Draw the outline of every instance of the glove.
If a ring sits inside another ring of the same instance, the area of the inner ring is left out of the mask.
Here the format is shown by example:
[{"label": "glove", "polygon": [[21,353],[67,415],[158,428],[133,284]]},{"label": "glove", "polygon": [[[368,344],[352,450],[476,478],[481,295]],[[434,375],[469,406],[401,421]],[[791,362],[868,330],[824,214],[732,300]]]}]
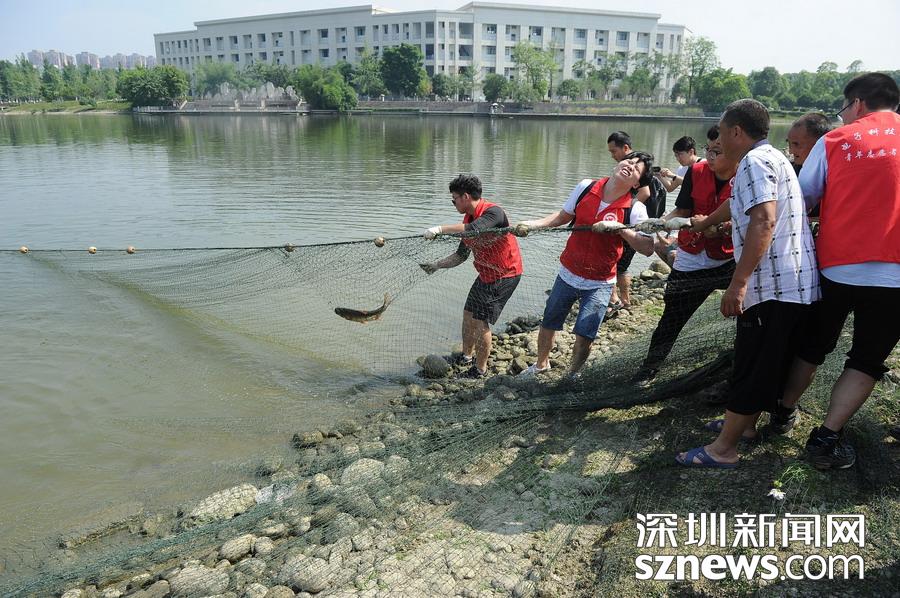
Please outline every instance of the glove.
[{"label": "glove", "polygon": [[615,221],[601,221],[592,225],[592,231],[596,233],[613,233],[618,232],[626,228],[625,224]]},{"label": "glove", "polygon": [[637,232],[650,234],[651,233],[664,229],[666,225],[666,221],[658,218],[651,218],[643,221],[633,227]]},{"label": "glove", "polygon": [[518,237],[525,237],[529,234],[530,230],[529,225],[524,222],[518,222],[514,227],[513,234]]},{"label": "glove", "polygon": [[430,275],[437,271],[438,268],[432,263],[420,263],[419,265],[423,271]]},{"label": "glove", "polygon": [[424,231],[423,236],[426,240],[433,240],[437,235],[441,234],[441,226],[434,226]]},{"label": "glove", "polygon": [[690,228],[691,224],[691,218],[674,217],[664,222],[665,230],[671,231],[680,230],[686,228]]}]

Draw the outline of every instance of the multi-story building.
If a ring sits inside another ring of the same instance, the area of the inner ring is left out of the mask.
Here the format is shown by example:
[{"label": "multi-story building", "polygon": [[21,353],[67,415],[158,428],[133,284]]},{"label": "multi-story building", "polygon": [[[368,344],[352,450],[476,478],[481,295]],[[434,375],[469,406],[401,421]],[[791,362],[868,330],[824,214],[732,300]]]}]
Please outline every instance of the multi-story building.
[{"label": "multi-story building", "polygon": [[[193,30],[155,34],[154,39],[158,63],[173,65],[190,73],[201,62],[229,62],[240,68],[259,62],[298,66],[306,64],[334,65],[341,61],[356,62],[367,47],[379,55],[385,48],[406,43],[418,45],[423,52],[427,74],[443,73],[452,74],[475,68],[481,76],[493,72],[513,77],[512,47],[523,40],[555,52],[562,78],[578,77],[579,69],[572,66],[588,63],[600,67],[613,55],[627,56],[638,60],[658,52],[665,55],[681,52],[687,29],[683,25],[660,24],[658,14],[496,3],[475,1],[454,10],[431,10],[396,12],[370,6],[357,6],[196,22]],[[674,83],[670,77],[661,82],[660,97],[665,97]]]},{"label": "multi-story building", "polygon": [[76,64],[79,66],[87,65],[94,69],[100,69],[100,61],[98,55],[84,51],[76,55]]},{"label": "multi-story building", "polygon": [[27,58],[32,65],[39,68],[43,67],[44,53],[39,50],[32,50],[27,53]]}]

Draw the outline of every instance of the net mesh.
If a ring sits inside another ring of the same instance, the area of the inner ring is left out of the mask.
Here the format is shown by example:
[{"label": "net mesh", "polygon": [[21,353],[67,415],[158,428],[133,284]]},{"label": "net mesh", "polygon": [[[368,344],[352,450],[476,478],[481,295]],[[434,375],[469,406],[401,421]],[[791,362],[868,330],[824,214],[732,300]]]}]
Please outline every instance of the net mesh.
[{"label": "net mesh", "polygon": [[[578,529],[608,503],[608,487],[642,448],[629,421],[597,438],[595,416],[607,408],[623,409],[680,396],[721,394],[730,372],[735,323],[718,315],[718,279],[701,277],[666,286],[665,267],[654,266],[634,277],[630,306],[604,321],[585,368],[577,378],[563,375],[572,353],[575,304],[550,353],[551,371],[536,378],[516,375],[535,360],[540,319],[568,232],[544,231],[520,240],[525,272],[495,328],[488,377],[477,381],[458,378],[469,367],[444,358],[459,340],[461,311],[474,272],[466,265],[429,275],[419,266],[454,254],[460,239],[447,235],[430,242],[407,238],[311,246],[166,250],[32,251],[9,258],[26,260],[35,272],[50,268],[63,276],[125,291],[135,299],[228,343],[251,343],[265,352],[309,363],[309,370],[352,372],[339,386],[309,374],[310,402],[243,419],[184,420],[169,414],[130,423],[165,434],[265,428],[283,437],[284,452],[248,457],[241,463],[198,464],[194,475],[221,491],[177,509],[127,508],[93,527],[8,552],[0,588],[4,595],[38,595],[91,584],[112,594],[164,583],[174,595],[243,594],[276,583],[311,593],[372,596],[534,594],[544,571],[567,549]],[[349,406],[326,426],[304,427],[305,411],[337,395]],[[664,306],[689,303],[697,308],[663,329],[658,326]],[[835,366],[821,373],[810,393],[818,396],[834,379]],[[644,367],[655,329],[653,377],[634,381]]]}]

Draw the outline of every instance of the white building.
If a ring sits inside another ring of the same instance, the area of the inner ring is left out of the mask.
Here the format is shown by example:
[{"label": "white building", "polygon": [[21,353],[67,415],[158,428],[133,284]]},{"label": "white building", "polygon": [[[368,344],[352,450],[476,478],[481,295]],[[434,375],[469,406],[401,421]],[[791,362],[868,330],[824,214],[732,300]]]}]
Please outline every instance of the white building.
[{"label": "white building", "polygon": [[[546,49],[555,47],[563,78],[574,78],[573,65],[583,60],[599,66],[613,53],[640,58],[659,52],[666,55],[681,52],[686,30],[684,26],[659,23],[659,14],[508,4],[492,2],[471,2],[456,10],[431,10],[396,12],[368,5],[196,22],[193,30],[154,34],[157,63],[175,66],[190,73],[201,62],[229,62],[241,69],[257,61],[294,66],[313,64],[332,66],[341,61],[355,62],[366,47],[381,55],[385,47],[408,43],[421,47],[427,73],[454,73],[474,68],[482,75],[496,72],[512,78],[514,71],[511,52],[516,43],[524,40]],[[669,78],[661,82],[660,97],[666,97],[674,81]]]},{"label": "white building", "polygon": [[93,69],[100,69],[100,61],[98,55],[89,52],[83,51],[76,55],[76,62],[78,66],[82,66],[86,65],[91,67]]}]

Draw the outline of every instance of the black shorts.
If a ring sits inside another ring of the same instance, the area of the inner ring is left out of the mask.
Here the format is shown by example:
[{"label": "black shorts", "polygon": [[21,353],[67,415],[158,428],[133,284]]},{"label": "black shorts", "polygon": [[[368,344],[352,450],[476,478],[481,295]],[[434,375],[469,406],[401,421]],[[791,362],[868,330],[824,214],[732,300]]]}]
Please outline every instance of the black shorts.
[{"label": "black shorts", "polygon": [[475,320],[481,320],[493,324],[497,321],[504,307],[520,282],[521,275],[513,277],[502,278],[490,283],[486,283],[477,278],[470,289],[464,309],[472,313]]},{"label": "black shorts", "polygon": [[771,300],[750,307],[737,320],[734,365],[728,410],[743,415],[750,415],[763,411],[773,411],[782,397],[788,374],[805,323],[811,310],[811,305],[782,302]]},{"label": "black shorts", "polygon": [[637,251],[628,243],[624,243],[624,249],[621,257],[617,264],[617,275],[621,275],[626,274],[629,267]]},{"label": "black shorts", "polygon": [[813,309],[804,331],[803,341],[798,348],[797,356],[812,364],[821,365],[827,355],[834,351],[848,315],[854,313],[852,344],[844,366],[867,374],[877,381],[881,379],[887,370],[884,363],[900,339],[900,312],[896,311],[900,303],[900,288],[849,285],[832,281],[821,275],[822,300],[813,304]]}]

